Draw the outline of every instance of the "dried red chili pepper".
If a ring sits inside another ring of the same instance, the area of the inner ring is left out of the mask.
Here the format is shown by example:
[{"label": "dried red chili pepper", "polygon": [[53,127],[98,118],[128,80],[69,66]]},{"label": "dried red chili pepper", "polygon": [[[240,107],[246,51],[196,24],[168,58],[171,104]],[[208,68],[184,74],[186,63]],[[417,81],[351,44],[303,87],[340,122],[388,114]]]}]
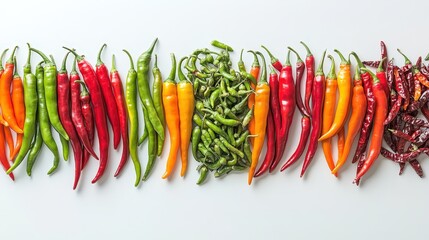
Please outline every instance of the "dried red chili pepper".
[{"label": "dried red chili pepper", "polygon": [[397,96],[397,98],[395,102],[391,108],[388,114],[388,116],[385,121],[384,124],[385,125],[389,124],[398,114],[400,110],[402,102],[402,100],[401,96]]},{"label": "dried red chili pepper", "polygon": [[407,123],[414,125],[412,126],[420,127],[424,127],[429,128],[429,122],[426,121],[410,115],[404,114],[402,114],[402,120],[406,122]]},{"label": "dried red chili pepper", "polygon": [[401,72],[403,71],[396,66],[394,66],[393,73],[394,73],[395,83],[396,92],[404,99],[404,103],[403,108],[406,109],[409,104],[409,93],[405,86],[404,85],[404,80],[403,80]]},{"label": "dried red chili pepper", "polygon": [[393,72],[394,65],[393,64],[393,59],[392,59],[388,62],[386,72],[388,85],[391,90],[393,89],[394,80],[395,80]]},{"label": "dried red chili pepper", "polygon": [[413,159],[417,158],[420,154],[425,153],[429,153],[429,148],[420,148],[414,151],[406,153],[399,154],[397,153],[395,154],[384,148],[382,148],[380,152],[381,155],[386,158],[398,163],[405,163]]},{"label": "dried red chili pepper", "polygon": [[388,131],[389,131],[394,135],[405,140],[410,142],[414,142],[415,141],[412,136],[400,130],[394,129],[388,129]]},{"label": "dried red chili pepper", "polygon": [[[382,41],[380,41],[381,57],[381,59],[388,59],[387,48],[384,42]],[[382,64],[382,67],[385,71],[387,68],[388,63],[386,62],[387,60]]]}]

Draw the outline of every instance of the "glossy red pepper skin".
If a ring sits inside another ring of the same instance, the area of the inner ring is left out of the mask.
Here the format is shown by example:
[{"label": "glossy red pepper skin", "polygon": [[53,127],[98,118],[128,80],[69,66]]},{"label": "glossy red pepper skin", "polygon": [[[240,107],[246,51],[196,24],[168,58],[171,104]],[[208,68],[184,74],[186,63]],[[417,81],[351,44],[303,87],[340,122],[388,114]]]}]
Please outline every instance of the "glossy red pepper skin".
[{"label": "glossy red pepper skin", "polygon": [[61,69],[57,75],[57,82],[58,102],[59,114],[60,120],[66,132],[69,137],[72,148],[74,153],[75,167],[75,178],[73,186],[73,189],[76,189],[78,183],[81,175],[82,153],[82,147],[77,133],[73,124],[72,119],[70,115],[71,110],[70,105],[70,83],[68,75],[66,69]]},{"label": "glossy red pepper skin", "polygon": [[306,86],[304,100],[305,108],[310,111],[311,107],[310,109],[310,99],[312,95],[314,77],[315,77],[315,72],[314,67],[315,69],[315,62],[314,57],[311,53],[311,55],[307,55],[305,62],[305,64],[307,68],[306,75],[307,73],[306,82]]},{"label": "glossy red pepper skin", "polygon": [[[94,124],[94,119],[93,112],[91,104],[91,98],[89,94],[83,92],[80,94],[80,98],[81,110],[84,121],[84,125],[90,142],[90,146],[92,147],[94,142],[95,131]],[[85,167],[91,155],[88,151],[84,151],[83,156],[82,170]]]},{"label": "glossy red pepper skin", "polygon": [[268,169],[274,158],[276,153],[275,150],[275,143],[276,137],[275,139],[276,128],[274,123],[272,114],[271,110],[269,110],[267,118],[267,125],[266,129],[267,139],[267,149],[265,157],[260,167],[256,173],[255,173],[254,177],[258,177],[264,174]]},{"label": "glossy red pepper skin", "polygon": [[111,83],[118,111],[118,114],[121,131],[123,147],[122,152],[121,159],[119,163],[118,167],[114,175],[115,177],[118,176],[125,165],[129,155],[128,127],[127,113],[125,107],[125,101],[123,87],[121,79],[118,71],[112,68],[110,75]]},{"label": "glossy red pepper skin", "polygon": [[308,138],[310,134],[311,126],[311,119],[307,116],[303,116],[301,119],[301,126],[302,130],[301,131],[299,143],[295,151],[292,155],[283,166],[282,165],[281,171],[283,171],[295,163],[301,156],[304,151],[307,144]]},{"label": "glossy red pepper skin", "polygon": [[290,64],[286,64],[282,69],[279,76],[279,101],[280,105],[281,119],[280,134],[277,135],[276,142],[276,154],[275,158],[270,167],[270,172],[274,171],[281,159],[286,145],[289,131],[292,122],[296,104],[295,103],[295,89],[293,77],[292,72],[292,68]]},{"label": "glossy red pepper skin", "polygon": [[382,70],[377,70],[376,76],[377,76],[380,81],[380,83],[385,93],[387,98],[389,98],[390,94],[390,90],[388,82],[387,83],[386,73],[385,71],[381,69]]},{"label": "glossy red pepper skin", "polygon": [[109,120],[111,124],[113,132],[113,141],[114,149],[117,149],[121,138],[120,123],[118,112],[118,110],[112,88],[108,70],[106,66],[102,61],[98,61],[96,67],[96,78],[98,81],[103,97],[105,105],[106,103],[107,115]]}]

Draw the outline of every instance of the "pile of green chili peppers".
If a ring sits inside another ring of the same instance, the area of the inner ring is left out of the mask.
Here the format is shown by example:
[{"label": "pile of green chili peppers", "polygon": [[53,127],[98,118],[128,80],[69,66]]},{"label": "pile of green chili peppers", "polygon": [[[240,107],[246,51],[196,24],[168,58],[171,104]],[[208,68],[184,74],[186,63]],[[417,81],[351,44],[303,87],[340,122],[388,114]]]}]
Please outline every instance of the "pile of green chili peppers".
[{"label": "pile of green chili peppers", "polygon": [[192,134],[192,152],[195,158],[200,164],[197,168],[200,174],[197,184],[202,184],[206,179],[209,172],[214,172],[215,178],[220,177],[234,171],[241,171],[245,170],[250,166],[251,158],[251,150],[249,142],[249,132],[246,128],[252,117],[253,110],[248,108],[247,104],[249,95],[253,92],[250,85],[250,81],[257,82],[254,78],[245,71],[243,62],[240,59],[239,66],[239,72],[233,69],[229,54],[232,48],[223,44],[215,46],[224,49],[219,52],[215,52],[208,49],[197,49],[190,55],[185,65],[188,77],[194,84],[194,94],[196,98],[195,111],[193,118],[195,125]]}]

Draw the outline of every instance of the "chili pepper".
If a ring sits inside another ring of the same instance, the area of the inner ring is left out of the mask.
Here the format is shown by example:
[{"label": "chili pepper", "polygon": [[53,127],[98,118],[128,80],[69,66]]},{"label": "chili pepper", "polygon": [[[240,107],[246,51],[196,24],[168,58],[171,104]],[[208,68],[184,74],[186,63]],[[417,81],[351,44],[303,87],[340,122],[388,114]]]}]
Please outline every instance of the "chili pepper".
[{"label": "chili pepper", "polygon": [[212,118],[217,121],[224,125],[231,126],[237,126],[241,124],[241,122],[237,120],[233,119],[227,119],[221,116],[222,115],[218,113],[210,110],[208,109],[202,109],[204,113],[205,112],[210,113]]},{"label": "chili pepper", "polygon": [[265,173],[269,168],[275,156],[276,152],[275,146],[276,133],[275,126],[273,118],[271,108],[268,113],[267,122],[267,126],[266,130],[267,136],[267,147],[266,154],[262,163],[260,167],[256,172],[254,176],[254,177],[258,177]]},{"label": "chili pepper", "polygon": [[[330,71],[326,79],[326,88],[325,88],[322,118],[322,135],[328,132],[328,131],[332,125],[334,119],[338,82],[337,84],[337,79],[335,67],[335,61],[332,55],[328,55],[328,57],[331,61],[331,66]],[[322,141],[322,148],[324,153],[325,159],[331,171],[335,168],[335,165],[332,154],[332,137]]]},{"label": "chili pepper", "polygon": [[205,157],[213,160],[214,159],[215,159],[214,155],[207,149],[205,147],[202,143],[198,143],[198,151],[202,153]]},{"label": "chili pepper", "polygon": [[379,66],[380,62],[381,61],[362,61],[363,65],[376,68]]},{"label": "chili pepper", "polygon": [[23,131],[18,125],[14,114],[13,105],[10,93],[10,88],[13,77],[14,68],[15,66],[13,62],[13,58],[17,47],[15,47],[10,57],[6,62],[5,69],[1,76],[0,81],[0,105],[2,110],[2,114],[4,119],[13,130],[18,133],[23,133]]},{"label": "chili pepper", "polygon": [[394,135],[405,140],[410,142],[414,142],[414,138],[411,136],[407,134],[406,133],[396,129],[388,129],[388,131],[389,131]]},{"label": "chili pepper", "polygon": [[[163,85],[161,72],[160,71],[157,65],[157,56],[155,53],[155,62],[152,71],[154,79],[152,88],[153,98],[154,105],[158,115],[164,128],[165,128],[165,118],[163,109],[162,98],[162,85]],[[164,137],[157,136],[157,156],[160,156],[162,152],[164,143]]]},{"label": "chili pepper", "polygon": [[[269,78],[270,94],[270,111],[272,115],[273,121],[274,126],[282,126],[282,118],[280,110],[279,97],[279,84],[278,77],[277,73],[273,70],[271,66],[270,67],[271,70]],[[276,147],[271,151],[274,151],[273,158],[269,157],[268,161],[269,159],[268,167],[271,166],[276,154],[281,154],[276,151]],[[272,137],[275,137],[277,140],[279,136],[277,136],[281,133],[280,131],[276,131],[274,127]],[[272,140],[273,144],[276,144],[274,139]],[[264,170],[261,174],[265,171],[267,170]],[[274,145],[275,147],[278,145]],[[270,137],[267,138],[270,139]]]},{"label": "chili pepper", "polygon": [[[13,162],[13,160],[15,157],[15,155],[13,154],[15,150],[15,148],[13,137],[11,131],[12,130],[8,127],[4,127],[4,133],[7,145],[8,145],[9,151],[9,157]],[[18,149],[15,151],[19,152],[19,149]],[[20,146],[19,147],[20,149]]]},{"label": "chili pepper", "polygon": [[386,76],[386,72],[383,70],[386,68],[383,68],[385,61],[386,63],[386,58],[382,58],[381,62],[380,60],[380,64],[378,67],[376,71],[376,75],[379,79],[382,86],[385,92],[387,98],[389,98],[390,94],[390,88],[389,88]]},{"label": "chili pepper", "polygon": [[347,135],[344,146],[344,149],[335,167],[332,171],[333,174],[337,173],[338,170],[343,166],[347,159],[349,154],[355,138],[361,128],[365,115],[367,107],[367,102],[364,89],[363,88],[359,68],[356,68],[356,71],[354,79],[354,85],[353,89],[351,107],[352,105],[352,113],[348,125],[347,129],[348,129]]},{"label": "chili pepper", "polygon": [[103,50],[107,45],[104,43],[98,53],[96,67],[95,71],[97,80],[100,87],[106,108],[108,118],[111,124],[113,132],[113,143],[114,149],[117,149],[121,138],[121,131],[119,119],[119,114],[111,83],[111,80],[109,76],[109,71],[104,63],[101,59],[101,55]]},{"label": "chili pepper", "polygon": [[145,107],[143,105],[144,115],[144,119],[146,123],[145,126],[147,127],[149,136],[148,139],[149,144],[148,145],[148,161],[146,167],[146,169],[143,175],[143,179],[144,181],[148,179],[149,175],[153,168],[154,164],[157,154],[157,135],[151,123],[150,124],[149,115]]},{"label": "chili pepper", "polygon": [[424,131],[422,129],[418,129],[412,133],[411,137],[413,140],[420,136]]},{"label": "chili pepper", "polygon": [[[172,67],[168,78],[164,81],[162,95],[165,114],[166,123],[169,131],[170,139],[170,150],[167,162],[166,170],[162,178],[168,178],[173,171],[177,159],[177,155],[180,145],[180,122],[177,90],[175,78],[176,76],[176,60],[174,54],[171,54]],[[196,113],[193,118],[195,122],[195,116],[199,117]]]},{"label": "chili pepper", "polygon": [[249,136],[249,131],[247,130],[243,132],[238,139],[237,138],[236,144],[239,146],[245,142]]},{"label": "chili pepper", "polygon": [[[197,125],[201,127],[203,126],[203,124],[202,120],[199,115],[195,113],[193,117],[193,120],[196,124]],[[165,110],[165,107],[164,108]]]},{"label": "chili pepper", "polygon": [[157,132],[161,139],[164,139],[164,128],[161,121],[158,116],[151,95],[148,81],[149,77],[148,75],[150,62],[151,60],[151,56],[158,39],[155,39],[149,49],[141,54],[138,59],[137,64],[137,80],[138,90],[141,102],[145,106],[147,111],[150,116],[150,121],[156,132]]},{"label": "chili pepper", "polygon": [[232,47],[228,46],[228,45],[217,40],[213,40],[211,43],[212,46],[225,50],[230,52],[234,52],[233,51]]},{"label": "chili pepper", "polygon": [[88,88],[91,95],[91,100],[94,111],[95,124],[99,138],[100,162],[98,170],[95,176],[91,183],[96,183],[102,176],[106,168],[108,160],[109,135],[108,130],[105,111],[105,105],[101,91],[94,69],[89,62],[85,60],[83,56],[78,55],[74,50],[63,47],[73,53],[76,57],[79,69],[83,77],[84,82]]},{"label": "chili pepper", "polygon": [[[370,134],[372,127],[375,105],[375,100],[372,89],[372,79],[371,75],[367,72],[361,72],[361,76],[365,93],[367,100],[367,107],[365,116],[364,121],[361,128],[357,146],[352,162],[353,164],[360,159],[363,155],[365,151]],[[364,66],[355,52],[353,52],[350,54],[354,56],[358,64],[359,69],[364,68]]]},{"label": "chili pepper", "polygon": [[232,153],[236,154],[240,157],[242,158],[244,157],[244,153],[239,150],[236,148],[225,139],[226,138],[220,137],[220,140],[223,145]]},{"label": "chili pepper", "polygon": [[113,93],[115,97],[115,101],[118,111],[119,123],[121,132],[123,148],[122,151],[121,159],[119,163],[118,167],[114,175],[115,177],[119,175],[125,164],[128,159],[129,153],[128,125],[127,114],[125,106],[125,100],[123,87],[122,83],[121,78],[117,69],[116,68],[116,64],[115,55],[112,55],[112,66],[110,72],[110,77]]},{"label": "chili pepper", "polygon": [[57,92],[57,70],[55,64],[40,51],[31,47],[30,49],[40,55],[45,63],[44,68],[44,82],[45,98],[49,119],[52,125],[56,130],[64,139],[68,141],[69,137],[61,123],[58,113]]},{"label": "chili pepper", "polygon": [[[381,57],[381,59],[388,59],[387,48],[384,42],[382,41],[380,41]],[[382,69],[386,70],[388,65],[388,64],[389,63],[381,61],[383,62],[382,65]]]},{"label": "chili pepper", "polygon": [[325,57],[326,49],[323,54],[321,62],[316,72],[315,77],[313,84],[312,95],[312,120],[311,124],[313,127],[310,134],[309,146],[306,154],[300,176],[301,177],[303,176],[317,150],[318,140],[322,127],[322,123],[321,121],[324,96],[325,80],[325,76],[323,70],[323,65]]},{"label": "chili pepper", "polygon": [[134,67],[133,61],[131,56],[127,50],[122,50],[128,55],[130,62],[130,68],[127,75],[126,79],[126,83],[125,98],[127,108],[129,123],[130,121],[129,136],[129,149],[131,158],[134,165],[136,177],[135,182],[135,186],[138,186],[141,176],[141,167],[137,151],[138,131],[138,123],[137,100],[137,88],[136,83],[137,73]]},{"label": "chili pepper", "polygon": [[380,151],[380,154],[384,157],[398,163],[405,163],[413,159],[417,158],[420,154],[429,152],[429,148],[420,148],[414,151],[409,152],[407,153],[397,154],[393,153],[386,149],[382,147]]},{"label": "chili pepper", "polygon": [[267,118],[269,110],[270,88],[267,82],[266,64],[263,55],[258,52],[256,53],[261,57],[263,62],[262,75],[261,79],[256,87],[255,94],[254,116],[255,126],[255,137],[252,154],[252,159],[251,164],[248,175],[248,184],[251,184],[257,166],[264,141],[267,122]]},{"label": "chili pepper", "polygon": [[58,97],[59,115],[61,122],[65,129],[68,136],[69,136],[71,145],[74,153],[75,167],[75,178],[73,186],[73,189],[76,189],[78,183],[80,178],[82,166],[82,148],[79,137],[75,129],[70,113],[72,109],[71,109],[69,104],[71,100],[70,95],[71,91],[71,87],[70,82],[66,68],[66,64],[67,58],[70,52],[67,52],[63,60],[61,69],[57,74],[57,87]]},{"label": "chili pepper", "polygon": [[338,158],[342,158],[341,157],[343,153],[345,141],[345,131],[344,127],[342,127],[337,134],[337,146],[338,154]]},{"label": "chili pepper", "polygon": [[312,87],[315,75],[314,71],[315,69],[315,62],[314,57],[307,45],[303,42],[299,42],[303,45],[307,52],[307,54],[305,62],[305,66],[307,67],[306,76],[306,85],[304,102],[306,110],[310,111],[310,99],[312,92],[313,87]]},{"label": "chili pepper", "polygon": [[301,84],[304,73],[305,68],[305,64],[304,63],[297,52],[293,49],[293,48],[289,47],[287,48],[296,54],[297,58],[296,67],[296,75],[295,73],[296,78],[295,89],[296,103],[302,115],[304,115],[309,117],[310,116],[309,109],[306,109],[303,102],[301,94]]},{"label": "chili pepper", "polygon": [[271,61],[271,65],[278,71],[280,72],[283,67],[282,63],[275,57],[274,56],[264,45],[261,45],[262,48],[266,51],[269,56]]},{"label": "chili pepper", "polygon": [[384,127],[383,123],[387,115],[387,99],[385,95],[382,87],[378,78],[369,70],[364,68],[360,70],[369,72],[373,78],[373,85],[372,87],[376,101],[376,104],[374,120],[374,127],[367,157],[361,170],[357,174],[356,179],[355,177],[355,182],[361,178],[369,169],[375,161],[380,153],[383,136],[383,131]]},{"label": "chili pepper", "polygon": [[[3,125],[0,125],[0,162],[3,167],[3,169],[7,172],[8,169],[10,169],[10,164],[6,156],[5,144],[4,127]],[[9,173],[9,177],[14,181],[14,175],[11,171],[11,173]]]},{"label": "chili pepper", "polygon": [[337,79],[338,85],[339,94],[338,103],[333,122],[329,130],[324,134],[320,137],[319,141],[324,140],[333,136],[340,130],[344,123],[347,117],[350,101],[351,86],[350,75],[350,62],[344,58],[344,57],[337,49],[333,50],[339,55],[341,59],[340,68]]},{"label": "chili pepper", "polygon": [[193,128],[192,135],[192,141],[191,139],[192,145],[192,152],[195,159],[197,159],[198,153],[198,144],[200,140],[201,136],[201,128],[198,126],[197,126]]},{"label": "chili pepper", "polygon": [[230,152],[226,146],[220,141],[221,140],[217,138],[213,140],[215,141],[214,142],[224,153],[229,154],[230,154]]},{"label": "chili pepper", "polygon": [[303,116],[301,119],[301,125],[302,131],[301,131],[299,143],[295,151],[292,155],[281,168],[281,171],[283,171],[289,167],[299,159],[303,152],[304,152],[307,141],[310,134],[311,126],[311,120],[308,116]]},{"label": "chili pepper", "polygon": [[[192,129],[192,119],[195,99],[193,93],[192,84],[186,78],[181,69],[181,65],[183,61],[187,59],[187,57],[183,57],[179,62],[178,67],[178,73],[179,81],[177,85],[177,93],[180,121],[180,148],[182,165],[181,172],[182,177],[185,175],[187,167],[188,161],[188,155],[189,143],[191,135]],[[219,121],[221,118],[214,118]]]},{"label": "chili pepper", "polygon": [[291,64],[290,63],[290,51],[289,49],[286,62],[279,76],[279,101],[280,105],[281,119],[280,134],[276,134],[276,154],[273,162],[270,167],[270,172],[274,171],[274,170],[282,158],[287,141],[290,127],[292,122],[295,109],[295,90]]},{"label": "chili pepper", "polygon": [[391,90],[393,89],[393,84],[395,80],[394,78],[393,69],[393,59],[392,59],[388,62],[386,72],[388,85]]},{"label": "chili pepper", "polygon": [[409,94],[405,87],[403,83],[403,80],[401,76],[401,71],[396,65],[393,70],[395,81],[395,89],[399,95],[403,98],[405,102],[404,103],[403,108],[406,109],[409,103]]},{"label": "chili pepper", "polygon": [[[93,145],[95,133],[94,122],[93,112],[91,104],[91,98],[88,92],[86,85],[82,82],[81,81],[82,89],[80,93],[80,100],[82,116],[83,116],[85,131],[88,135],[89,141],[89,145],[92,149]],[[84,168],[90,157],[90,154],[87,149],[85,152],[84,150],[83,156],[82,169]],[[78,133],[82,131],[82,133],[84,129],[78,129]],[[74,61],[74,66],[76,62],[77,61]],[[80,88],[76,90],[80,91]],[[76,110],[79,111],[79,109]],[[73,109],[72,112],[73,114]]]},{"label": "chili pepper", "polygon": [[397,99],[394,104],[391,108],[385,121],[384,124],[385,125],[389,124],[398,114],[400,110],[402,102],[402,99],[400,95],[397,98]]},{"label": "chili pepper", "polygon": [[[3,60],[4,56],[8,50],[8,48],[4,50],[3,51],[0,57],[0,80],[5,70],[2,63],[3,63]],[[4,125],[5,126],[9,126],[9,125],[5,120],[3,117],[2,113],[0,111],[0,123]]]},{"label": "chili pepper", "polygon": [[[250,73],[257,81],[259,77],[260,67],[260,66],[258,58],[255,52],[251,51],[247,51],[253,54],[254,58],[250,72]],[[251,109],[252,109],[255,103],[255,93],[251,93],[248,99],[248,108]],[[255,124],[253,116],[250,119],[249,125],[248,128],[251,135],[254,135],[255,131]],[[254,83],[251,83],[251,89],[254,90],[255,90],[255,86],[256,87]],[[251,140],[251,144],[253,145],[253,137]]]},{"label": "chili pepper", "polygon": [[[36,130],[37,132],[35,137],[33,140],[31,148],[28,154],[27,161],[27,169],[26,169],[28,177],[29,175],[30,177],[32,173],[32,169],[39,153],[43,144],[43,140],[40,127],[39,125],[38,128],[36,126]],[[38,116],[36,116],[37,118],[37,122],[38,120]]]},{"label": "chili pepper", "polygon": [[426,121],[422,119],[420,119],[416,117],[410,116],[412,115],[403,114],[402,116],[402,120],[413,125],[413,126],[420,127],[424,127],[429,128],[429,122]]},{"label": "chili pepper", "polygon": [[25,114],[24,133],[22,145],[18,154],[12,166],[7,170],[7,174],[9,174],[20,165],[24,158],[30,148],[30,145],[36,130],[36,116],[38,100],[37,97],[37,86],[36,88],[37,81],[35,76],[30,73],[23,78],[25,79],[23,87],[24,87],[25,99],[26,112]]},{"label": "chili pepper", "polygon": [[202,166],[199,170],[200,176],[197,182],[197,185],[201,185],[206,180],[208,173],[208,168],[206,166]]}]

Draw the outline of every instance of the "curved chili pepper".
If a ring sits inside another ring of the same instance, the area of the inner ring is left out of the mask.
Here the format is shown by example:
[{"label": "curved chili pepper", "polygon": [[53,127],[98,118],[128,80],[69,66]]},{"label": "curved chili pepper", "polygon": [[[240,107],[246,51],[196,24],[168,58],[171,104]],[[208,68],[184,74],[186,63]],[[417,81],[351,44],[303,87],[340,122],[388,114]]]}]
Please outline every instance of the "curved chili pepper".
[{"label": "curved chili pepper", "polygon": [[354,181],[355,182],[361,179],[362,176],[368,171],[371,166],[375,161],[380,153],[383,136],[384,127],[383,123],[387,115],[387,99],[384,92],[383,87],[380,83],[379,79],[375,76],[372,72],[365,68],[361,69],[362,70],[370,73],[373,78],[373,84],[372,88],[373,90],[376,103],[374,121],[374,125],[370,144],[367,157],[360,171],[358,172]]},{"label": "curved chili pepper", "polygon": [[270,167],[269,172],[273,172],[276,167],[282,158],[287,141],[290,127],[292,122],[295,109],[295,90],[294,81],[292,73],[292,67],[290,63],[290,55],[291,51],[289,49],[286,62],[283,68],[280,73],[279,78],[279,102],[280,106],[281,118],[280,134],[276,134],[276,153],[275,158]]},{"label": "curved chili pepper", "polygon": [[319,67],[316,72],[315,77],[313,84],[312,97],[312,129],[310,135],[309,146],[304,160],[303,165],[301,172],[300,177],[302,177],[312,160],[317,150],[318,143],[318,139],[320,135],[322,127],[322,122],[321,122],[323,103],[325,83],[325,76],[323,70],[323,65],[325,57],[326,51],[325,49]]},{"label": "curved chili pepper", "polygon": [[305,97],[304,101],[305,107],[309,112],[310,110],[310,100],[313,88],[314,87],[312,87],[315,75],[315,62],[314,57],[307,45],[303,42],[299,42],[303,45],[307,52],[306,61],[305,59],[305,64],[307,68],[306,75],[306,80]]},{"label": "curved chili pepper", "polygon": [[329,130],[324,134],[320,137],[319,141],[321,141],[330,138],[336,134],[341,128],[346,120],[348,113],[350,101],[351,85],[350,66],[350,62],[344,58],[344,57],[337,49],[333,50],[339,55],[341,59],[340,68],[337,79],[338,84],[339,96],[337,108],[335,114],[334,120]]},{"label": "curved chili pepper", "polygon": [[125,107],[125,100],[122,82],[118,70],[116,69],[116,65],[115,54],[112,57],[112,65],[110,73],[110,78],[113,92],[115,97],[115,101],[118,111],[119,122],[121,131],[123,148],[122,151],[121,159],[119,163],[118,167],[114,175],[115,177],[119,175],[125,164],[128,158],[129,152],[128,126],[127,113]]},{"label": "curved chili pepper", "polygon": [[73,53],[76,57],[79,69],[83,77],[83,79],[88,88],[91,95],[91,98],[94,111],[95,123],[97,131],[99,138],[100,160],[100,164],[96,175],[92,181],[92,183],[96,183],[102,176],[106,168],[108,160],[109,135],[108,130],[105,111],[105,105],[101,91],[94,69],[89,62],[85,60],[83,56],[78,55],[74,50],[64,47],[66,49]]},{"label": "curved chili pepper", "polygon": [[43,144],[43,140],[41,130],[39,125],[37,130],[36,128],[37,133],[36,134],[35,139],[33,139],[32,145],[30,150],[28,154],[27,161],[27,167],[26,172],[27,170],[27,175],[30,176],[32,175],[32,169]]},{"label": "curved chili pepper", "polygon": [[429,128],[429,122],[410,115],[404,114],[402,116],[402,120],[413,125],[413,126],[420,127],[424,127]]},{"label": "curved chili pepper", "polygon": [[[176,69],[176,60],[174,54],[171,54],[172,67],[169,75],[163,84],[163,92],[162,92],[166,123],[169,131],[170,137],[170,150],[169,155],[167,161],[166,170],[162,177],[164,179],[169,177],[173,171],[175,164],[177,160],[177,153],[179,149],[180,145],[180,123],[178,102],[176,82],[175,83]],[[194,116],[194,122],[195,120],[195,116],[199,116],[196,113]]]},{"label": "curved chili pepper", "polygon": [[337,173],[339,169],[343,166],[347,159],[351,149],[353,143],[356,136],[361,128],[365,115],[367,107],[367,102],[361,79],[360,74],[359,68],[356,68],[356,71],[354,79],[354,84],[351,104],[352,108],[352,113],[348,125],[347,129],[348,129],[347,135],[344,146],[344,150],[339,158],[335,167],[332,171],[333,174]]},{"label": "curved chili pepper", "polygon": [[395,80],[395,89],[397,92],[404,100],[403,108],[406,109],[409,104],[409,93],[404,84],[404,82],[402,76],[402,70],[398,68],[400,67],[394,66],[393,72]]},{"label": "curved chili pepper", "polygon": [[387,130],[391,132],[391,133],[397,137],[398,137],[410,142],[415,142],[415,138],[410,135],[402,131],[395,129],[389,129]]},{"label": "curved chili pepper", "polygon": [[[81,106],[80,110],[82,113],[83,118],[84,122],[84,126],[89,139],[89,145],[92,149],[94,140],[95,132],[94,121],[93,112],[91,104],[91,98],[87,89],[86,84],[85,85],[83,81],[78,83],[83,86],[81,91],[79,87],[80,94],[79,98]],[[83,154],[82,169],[85,167],[91,155],[86,149]],[[83,129],[78,130],[83,132]],[[80,82],[80,77],[79,80]]]},{"label": "curved chili pepper", "polygon": [[149,115],[145,107],[143,105],[143,112],[145,123],[145,127],[147,128],[148,134],[148,143],[149,141],[148,148],[148,159],[145,172],[144,172],[142,180],[147,180],[151,171],[153,168],[154,164],[157,154],[157,135],[151,123],[150,124]]},{"label": "curved chili pepper", "polygon": [[233,52],[233,51],[232,47],[228,46],[228,45],[217,40],[213,40],[211,43],[212,46],[228,51]]},{"label": "curved chili pepper", "polygon": [[[388,59],[387,48],[384,42],[382,41],[380,41],[381,57],[381,59]],[[382,65],[382,69],[386,70],[388,65],[387,60],[380,65]]]},{"label": "curved chili pepper", "polygon": [[[3,66],[3,59],[5,55],[8,50],[8,48],[6,48],[2,53],[0,57],[0,80],[5,70]],[[4,120],[3,115],[0,111],[0,124],[3,124],[5,126],[9,126],[9,125],[5,119]],[[1,104],[0,106],[1,108]]]},{"label": "curved chili pepper", "polygon": [[[10,169],[10,164],[6,156],[5,142],[4,127],[6,127],[1,124],[0,127],[0,162],[3,167],[3,169],[7,172],[8,169]],[[14,174],[11,172],[9,175],[9,176],[14,182]]]},{"label": "curved chili pepper", "polygon": [[[250,71],[250,73],[257,81],[259,77],[260,68],[260,65],[256,53],[252,51],[247,51],[253,54],[254,58]],[[248,102],[248,108],[252,110],[255,102],[255,95],[256,94],[252,93],[249,95]],[[248,128],[251,135],[254,135],[255,130],[255,124],[253,116],[250,119],[250,120]],[[251,90],[255,90],[255,86],[256,87],[254,83],[251,83]],[[253,144],[254,138],[251,138],[250,141],[253,146]]]},{"label": "curved chili pepper", "polygon": [[305,68],[305,64],[304,63],[297,52],[293,49],[293,48],[289,47],[287,48],[296,54],[297,58],[296,67],[296,71],[295,78],[296,76],[295,89],[296,103],[302,115],[304,115],[308,117],[310,117],[309,109],[307,109],[304,105],[303,100],[301,94],[301,84],[304,73]]},{"label": "curved chili pepper", "polygon": [[338,158],[341,158],[343,153],[345,142],[345,131],[344,126],[338,131],[337,136],[337,146],[338,154]]},{"label": "curved chili pepper", "polygon": [[282,63],[263,45],[260,46],[266,51],[269,56],[271,61],[271,65],[278,71],[280,72],[283,67]]},{"label": "curved chili pepper", "polygon": [[398,114],[400,110],[402,102],[402,99],[400,95],[399,94],[395,102],[391,108],[386,119],[384,123],[384,125],[388,125]]},{"label": "curved chili pepper", "polygon": [[386,73],[388,85],[389,89],[393,90],[393,86],[395,79],[394,81],[393,66],[393,57],[389,62],[388,60],[387,66]]},{"label": "curved chili pepper", "polygon": [[129,119],[130,124],[129,135],[129,149],[131,158],[134,165],[136,177],[135,182],[135,187],[140,183],[141,173],[141,166],[137,150],[138,134],[138,123],[137,100],[137,83],[136,81],[137,77],[137,73],[134,67],[133,61],[131,56],[129,52],[124,49],[123,51],[128,55],[130,62],[130,68],[127,75],[126,79],[126,83],[125,98]]},{"label": "curved chili pepper", "polygon": [[[158,115],[164,128],[165,128],[165,118],[162,100],[162,85],[163,85],[161,72],[157,64],[157,56],[155,53],[155,57],[154,66],[152,70],[153,76],[154,77],[152,89],[153,99],[154,105]],[[163,153],[162,152],[164,144],[164,136],[157,136],[157,151],[156,155],[159,156]]]},{"label": "curved chili pepper", "polygon": [[75,167],[75,177],[73,187],[73,189],[76,189],[78,183],[81,175],[82,153],[82,148],[80,140],[78,135],[73,124],[72,118],[70,114],[72,109],[71,110],[70,105],[71,97],[70,99],[71,89],[70,80],[67,73],[66,66],[67,58],[70,53],[71,52],[67,52],[63,60],[61,68],[57,75],[57,87],[58,97],[59,115],[61,122],[65,129],[68,136],[69,136],[71,145],[74,153]]},{"label": "curved chili pepper", "polygon": [[311,126],[311,120],[308,116],[303,116],[301,119],[301,125],[302,131],[301,131],[299,143],[295,151],[282,167],[281,170],[282,172],[298,160],[304,151],[310,134]]},{"label": "curved chili pepper", "polygon": [[23,133],[23,129],[21,129],[18,125],[14,114],[13,105],[10,93],[10,89],[11,83],[13,79],[14,68],[15,66],[13,62],[13,58],[15,54],[17,47],[15,47],[10,57],[6,62],[5,69],[0,79],[0,105],[2,110],[2,114],[4,119],[13,130],[18,133]]},{"label": "curved chili pepper", "polygon": [[[331,61],[331,67],[326,79],[326,84],[324,100],[323,106],[322,121],[322,134],[325,134],[330,128],[334,119],[338,82],[337,84],[337,79],[335,67],[335,61],[332,55],[328,55],[328,57]],[[332,154],[332,137],[322,141],[322,149],[324,153],[325,159],[331,171],[334,169],[335,165]]]},{"label": "curved chili pepper", "polygon": [[104,101],[106,105],[107,115],[112,127],[113,133],[113,143],[114,149],[117,149],[121,138],[121,134],[118,109],[116,103],[112,88],[111,81],[107,67],[101,59],[101,55],[103,50],[107,45],[104,43],[98,53],[97,62],[95,71],[96,75],[102,94]]},{"label": "curved chili pepper", "polygon": [[263,61],[262,76],[256,87],[255,92],[254,118],[255,124],[255,137],[252,154],[252,159],[250,168],[248,174],[248,184],[251,184],[257,166],[264,141],[267,122],[267,118],[269,110],[270,88],[267,82],[266,65],[263,55],[257,52],[261,57]]}]

